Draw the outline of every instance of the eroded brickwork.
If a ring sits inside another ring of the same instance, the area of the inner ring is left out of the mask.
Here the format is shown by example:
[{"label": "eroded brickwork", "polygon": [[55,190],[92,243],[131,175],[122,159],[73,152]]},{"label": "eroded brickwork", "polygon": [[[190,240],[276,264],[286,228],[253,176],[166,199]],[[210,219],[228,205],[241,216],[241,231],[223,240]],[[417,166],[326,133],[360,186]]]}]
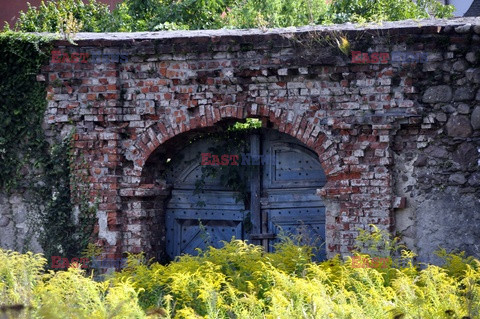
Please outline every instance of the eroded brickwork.
[{"label": "eroded brickwork", "polygon": [[[298,30],[252,31],[212,31],[126,34],[122,35],[78,34],[77,47],[58,40],[55,50],[129,55],[127,63],[52,63],[43,69],[44,78],[48,83],[48,108],[45,119],[50,126],[47,133],[54,137],[63,136],[75,127],[74,144],[75,156],[89,165],[79,166],[75,174],[90,176],[87,188],[93,200],[98,200],[98,242],[116,259],[124,251],[144,251],[162,259],[164,236],[163,206],[170,189],[162,180],[152,180],[149,163],[165,159],[168,154],[185,143],[196,132],[215,128],[225,121],[250,117],[262,118],[266,126],[294,136],[317,153],[327,176],[327,185],[317,192],[327,204],[327,252],[329,256],[350,251],[359,228],[367,228],[369,223],[394,232],[396,209],[403,209],[402,226],[413,248],[418,245],[416,215],[422,211],[409,196],[412,190],[429,183],[421,179],[418,168],[407,172],[410,177],[402,177],[402,168],[409,160],[423,161],[435,174],[442,170],[441,165],[428,162],[434,145],[452,142],[441,156],[456,156],[457,146],[472,156],[472,163],[478,160],[479,134],[479,107],[475,105],[480,84],[478,55],[480,27],[475,19],[431,21],[422,24],[400,23],[365,29],[344,26],[325,28],[303,28]],[[389,63],[383,64],[351,64],[351,55],[343,53],[335,44],[334,38],[341,36],[349,40],[351,49],[365,52],[420,51],[428,53],[427,62],[422,64]],[[474,196],[478,196],[478,165],[464,169],[461,163],[456,175],[446,176],[439,184],[448,182]],[[473,220],[478,223],[479,203],[473,199]],[[412,183],[408,192],[397,182],[410,178]],[[416,213],[407,210],[415,206]],[[471,236],[479,236],[472,229]]]}]

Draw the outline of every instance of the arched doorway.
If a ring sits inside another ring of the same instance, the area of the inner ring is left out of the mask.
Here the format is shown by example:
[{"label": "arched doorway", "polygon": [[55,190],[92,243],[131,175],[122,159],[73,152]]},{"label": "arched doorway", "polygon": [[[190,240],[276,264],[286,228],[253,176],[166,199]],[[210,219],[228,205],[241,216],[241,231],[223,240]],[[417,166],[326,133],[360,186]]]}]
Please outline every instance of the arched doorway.
[{"label": "arched doorway", "polygon": [[[229,154],[219,154],[214,152],[222,148],[217,140],[208,137],[191,142],[171,158],[170,167],[165,173],[165,178],[172,186],[171,197],[167,200],[165,220],[166,230],[166,253],[172,259],[181,254],[196,254],[196,248],[204,249],[209,245],[220,248],[223,241],[228,241],[233,237],[262,245],[270,252],[281,235],[297,237],[304,243],[316,246],[316,260],[325,260],[325,206],[322,200],[317,194],[317,190],[325,185],[326,177],[316,154],[298,140],[286,134],[269,129],[261,129],[250,132],[244,136],[243,143],[228,146]],[[225,179],[233,177],[220,173],[212,173],[215,169],[235,175],[236,179],[241,179],[243,186],[235,189],[226,186]],[[215,154],[220,164],[227,159],[230,166],[227,170],[221,165],[201,165],[206,163],[216,164]]]}]

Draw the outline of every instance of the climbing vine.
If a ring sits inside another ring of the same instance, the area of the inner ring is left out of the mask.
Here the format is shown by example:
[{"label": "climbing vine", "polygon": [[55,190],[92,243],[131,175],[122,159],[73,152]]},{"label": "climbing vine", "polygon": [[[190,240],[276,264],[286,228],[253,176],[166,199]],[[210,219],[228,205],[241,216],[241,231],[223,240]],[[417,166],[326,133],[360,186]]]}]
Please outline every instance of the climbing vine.
[{"label": "climbing vine", "polygon": [[38,238],[47,258],[55,254],[59,254],[66,257],[77,256],[86,246],[93,230],[95,207],[90,205],[85,193],[78,190],[79,181],[71,173],[74,164],[71,149],[71,135],[61,142],[50,144],[45,137],[42,125],[47,103],[45,84],[36,80],[42,66],[48,61],[51,49],[50,38],[35,35],[5,31],[0,34],[0,86],[0,172],[0,190],[9,193],[21,188],[30,194],[28,219],[31,233],[38,234]]},{"label": "climbing vine", "polygon": [[84,185],[86,177],[79,177],[72,173],[72,169],[85,165],[84,163],[76,164],[72,152],[72,133],[65,140],[50,147],[50,157],[44,162],[43,173],[40,179],[42,183],[36,183],[33,187],[37,207],[44,205],[38,212],[38,219],[42,227],[37,230],[39,241],[48,259],[52,256],[59,255],[69,258],[80,256],[82,250],[86,248],[90,240],[95,219],[96,205],[89,202],[86,192],[79,185]]},{"label": "climbing vine", "polygon": [[17,33],[9,31],[0,34],[0,74],[3,74],[0,78],[0,155],[0,188],[9,190],[17,185],[21,178],[27,172],[23,171],[27,163],[31,163],[34,167],[45,158],[40,155],[44,155],[42,150],[46,147],[41,126],[43,115],[46,107],[45,88],[44,84],[36,81],[36,76],[39,72],[40,68],[48,58],[48,39],[28,34]]}]

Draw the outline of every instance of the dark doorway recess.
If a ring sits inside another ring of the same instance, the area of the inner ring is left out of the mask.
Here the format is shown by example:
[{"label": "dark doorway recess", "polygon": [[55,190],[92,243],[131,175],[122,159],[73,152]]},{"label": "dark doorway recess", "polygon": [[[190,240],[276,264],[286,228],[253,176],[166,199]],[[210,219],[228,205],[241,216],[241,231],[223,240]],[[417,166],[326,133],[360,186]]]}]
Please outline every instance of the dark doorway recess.
[{"label": "dark doorway recess", "polygon": [[[244,135],[243,143],[225,140],[226,144],[230,143],[229,155],[239,155],[238,164],[245,167],[239,167],[239,174],[245,187],[243,192],[225,186],[225,180],[231,177],[220,174],[205,174],[206,167],[202,163],[202,153],[211,153],[210,159],[213,163],[213,154],[220,156],[224,154],[215,154],[219,141],[211,138],[196,139],[174,155],[169,162],[170,168],[166,171],[165,178],[171,186],[171,197],[167,200],[165,220],[166,230],[166,252],[171,259],[182,254],[197,254],[196,248],[204,249],[209,245],[219,248],[223,245],[222,241],[230,241],[232,237],[247,240],[252,243],[264,246],[266,250],[272,251],[280,236],[293,237],[302,243],[314,246],[315,260],[325,260],[325,206],[322,200],[317,194],[317,190],[325,185],[326,177],[316,154],[294,137],[266,128],[252,131]],[[209,166],[208,171],[223,170],[219,166]]]}]

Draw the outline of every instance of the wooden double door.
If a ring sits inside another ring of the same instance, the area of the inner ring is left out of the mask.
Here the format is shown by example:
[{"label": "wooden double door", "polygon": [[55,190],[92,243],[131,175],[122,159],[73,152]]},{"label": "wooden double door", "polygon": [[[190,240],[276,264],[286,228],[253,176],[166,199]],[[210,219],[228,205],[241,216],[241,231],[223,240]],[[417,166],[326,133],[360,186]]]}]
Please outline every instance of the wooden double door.
[{"label": "wooden double door", "polygon": [[[173,186],[171,195],[166,208],[166,251],[171,259],[182,254],[197,254],[197,248],[205,249],[209,245],[218,248],[223,246],[222,241],[230,241],[233,237],[264,246],[270,252],[280,236],[290,236],[302,243],[315,246],[315,260],[325,260],[325,207],[320,197],[315,193],[326,184],[326,178],[316,154],[292,137],[272,130],[265,130],[254,133],[247,137],[251,167],[245,181],[248,186],[248,201],[238,201],[239,194],[222,186],[221,176],[207,178],[201,192],[195,187],[202,176],[201,153],[207,152],[213,141],[203,140],[192,143],[172,159],[172,168],[168,178]],[[238,164],[243,164],[241,159]]]}]

